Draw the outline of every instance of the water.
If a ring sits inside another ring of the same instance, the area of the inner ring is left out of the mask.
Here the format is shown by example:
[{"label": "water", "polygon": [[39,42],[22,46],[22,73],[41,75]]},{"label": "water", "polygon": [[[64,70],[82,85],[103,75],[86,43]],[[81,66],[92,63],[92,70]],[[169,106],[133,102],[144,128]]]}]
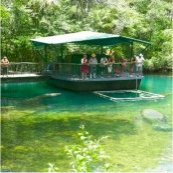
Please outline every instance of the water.
[{"label": "water", "polygon": [[[160,112],[166,116],[171,125],[172,101],[172,77],[166,76],[159,76],[149,75],[144,78],[141,83],[140,90],[163,95],[165,98],[152,100],[126,101],[116,102],[102,97],[92,92],[74,92],[56,88],[43,81],[44,82],[14,83],[1,85],[2,126],[2,144],[3,148],[2,155],[2,164],[4,169],[8,169],[16,171],[47,171],[47,163],[55,161],[62,172],[69,171],[69,167],[67,163],[67,159],[63,150],[63,146],[75,143],[77,140],[75,134],[81,122],[86,125],[86,129],[96,138],[108,135],[111,137],[105,142],[105,149],[112,158],[113,166],[112,171],[140,171],[152,166],[157,163],[157,159],[170,142],[170,132],[157,132],[152,129],[150,125],[141,122],[140,115],[142,110],[147,109],[154,109]],[[112,97],[123,98],[136,97],[136,94],[127,92],[120,94],[107,94]],[[139,160],[145,160],[145,162],[139,162]],[[121,148],[119,152],[118,148]]]},{"label": "water", "polygon": [[[17,108],[23,108],[28,107],[26,108],[32,107],[35,103],[35,108],[39,108],[39,106],[46,106],[47,110],[56,111],[77,111],[80,107],[88,111],[95,109],[99,109],[104,106],[109,107],[112,105],[117,107],[126,105],[126,108],[130,103],[119,103],[118,105],[98,96],[91,92],[81,92],[83,93],[69,91],[56,88],[52,86],[45,82],[31,82],[27,83],[22,83],[2,84],[1,89],[2,99],[1,106],[14,106]],[[146,76],[142,81],[140,88],[140,90],[160,94],[167,97],[163,100],[158,103],[166,102],[170,103],[169,102],[171,98],[172,78],[163,76]],[[123,92],[121,93],[109,93],[105,95],[107,95],[116,98],[132,98],[139,97],[139,93],[127,92]],[[141,101],[141,102],[137,104],[145,104],[146,102]],[[135,104],[137,103],[132,103]]]}]

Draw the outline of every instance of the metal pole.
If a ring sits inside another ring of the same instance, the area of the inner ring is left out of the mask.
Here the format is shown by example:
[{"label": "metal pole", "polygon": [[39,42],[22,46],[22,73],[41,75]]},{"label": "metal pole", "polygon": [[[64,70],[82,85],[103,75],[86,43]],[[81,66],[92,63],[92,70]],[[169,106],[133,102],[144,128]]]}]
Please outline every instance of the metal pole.
[{"label": "metal pole", "polygon": [[48,49],[46,48],[48,48],[46,44],[44,46],[44,63],[47,63],[48,61]]},{"label": "metal pole", "polygon": [[61,60],[62,62],[64,58],[63,56],[65,55],[63,55],[64,51],[63,53],[64,47],[62,43],[60,47]]},{"label": "metal pole", "polygon": [[103,54],[103,46],[101,46],[101,54]]},{"label": "metal pole", "polygon": [[130,45],[131,51],[130,49],[130,53],[131,59],[134,55],[133,44],[133,41]]}]

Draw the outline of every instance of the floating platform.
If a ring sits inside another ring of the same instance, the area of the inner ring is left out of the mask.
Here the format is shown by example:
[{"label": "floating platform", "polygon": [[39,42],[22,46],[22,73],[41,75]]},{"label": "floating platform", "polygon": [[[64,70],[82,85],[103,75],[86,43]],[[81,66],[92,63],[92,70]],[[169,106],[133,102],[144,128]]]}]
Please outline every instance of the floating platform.
[{"label": "floating platform", "polygon": [[114,102],[127,101],[134,101],[149,100],[153,100],[162,99],[165,97],[162,95],[153,93],[145,91],[139,90],[120,90],[116,91],[98,91],[92,92],[97,95],[98,95],[98,96],[109,100]]}]

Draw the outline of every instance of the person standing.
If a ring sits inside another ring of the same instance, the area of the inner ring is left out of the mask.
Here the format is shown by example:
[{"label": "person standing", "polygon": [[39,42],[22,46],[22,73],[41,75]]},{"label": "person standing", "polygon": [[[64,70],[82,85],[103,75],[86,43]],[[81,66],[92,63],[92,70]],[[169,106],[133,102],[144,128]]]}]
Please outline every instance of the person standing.
[{"label": "person standing", "polygon": [[8,71],[9,61],[7,57],[5,56],[4,56],[1,61],[1,68],[3,77],[6,75],[8,78]]},{"label": "person standing", "polygon": [[88,64],[87,55],[84,54],[81,60],[81,67],[80,68],[82,79],[86,79],[87,77],[88,72],[89,74],[89,69]]},{"label": "person standing", "polygon": [[115,58],[112,54],[108,59],[108,64],[107,62],[108,66],[107,65],[108,75],[109,73],[112,77],[113,73],[113,66],[115,62]]},{"label": "person standing", "polygon": [[142,75],[142,68],[144,60],[145,60],[142,54],[138,54],[140,55],[135,57],[136,63],[136,70],[138,74],[138,75]]},{"label": "person standing", "polygon": [[125,57],[124,59],[122,56],[121,61],[121,70],[122,74],[125,74],[126,72],[127,61]]},{"label": "person standing", "polygon": [[100,61],[100,71],[101,77],[105,76],[106,72],[106,68],[108,61],[106,56],[105,56],[101,58]]},{"label": "person standing", "polygon": [[135,67],[136,61],[134,56],[131,60],[129,69],[129,73],[132,78],[133,75],[136,71],[136,65]]},{"label": "person standing", "polygon": [[93,53],[91,56],[90,60],[89,58],[90,72],[90,78],[96,78],[97,66],[98,62],[95,54]]}]

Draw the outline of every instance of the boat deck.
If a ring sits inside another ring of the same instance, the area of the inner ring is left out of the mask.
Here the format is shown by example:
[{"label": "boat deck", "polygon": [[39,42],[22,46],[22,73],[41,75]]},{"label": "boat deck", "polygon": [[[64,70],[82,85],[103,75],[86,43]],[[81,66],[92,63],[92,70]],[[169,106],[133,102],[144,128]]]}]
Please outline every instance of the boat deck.
[{"label": "boat deck", "polygon": [[125,80],[133,80],[137,79],[135,80],[141,79],[145,76],[141,75],[132,75],[116,76],[111,76],[99,77],[101,76],[94,78],[87,78],[83,79],[80,77],[72,76],[68,76],[54,75],[49,76],[54,79],[64,80],[69,81],[77,81],[81,82],[80,81],[84,82],[99,81],[113,81],[118,80],[116,81]]}]

